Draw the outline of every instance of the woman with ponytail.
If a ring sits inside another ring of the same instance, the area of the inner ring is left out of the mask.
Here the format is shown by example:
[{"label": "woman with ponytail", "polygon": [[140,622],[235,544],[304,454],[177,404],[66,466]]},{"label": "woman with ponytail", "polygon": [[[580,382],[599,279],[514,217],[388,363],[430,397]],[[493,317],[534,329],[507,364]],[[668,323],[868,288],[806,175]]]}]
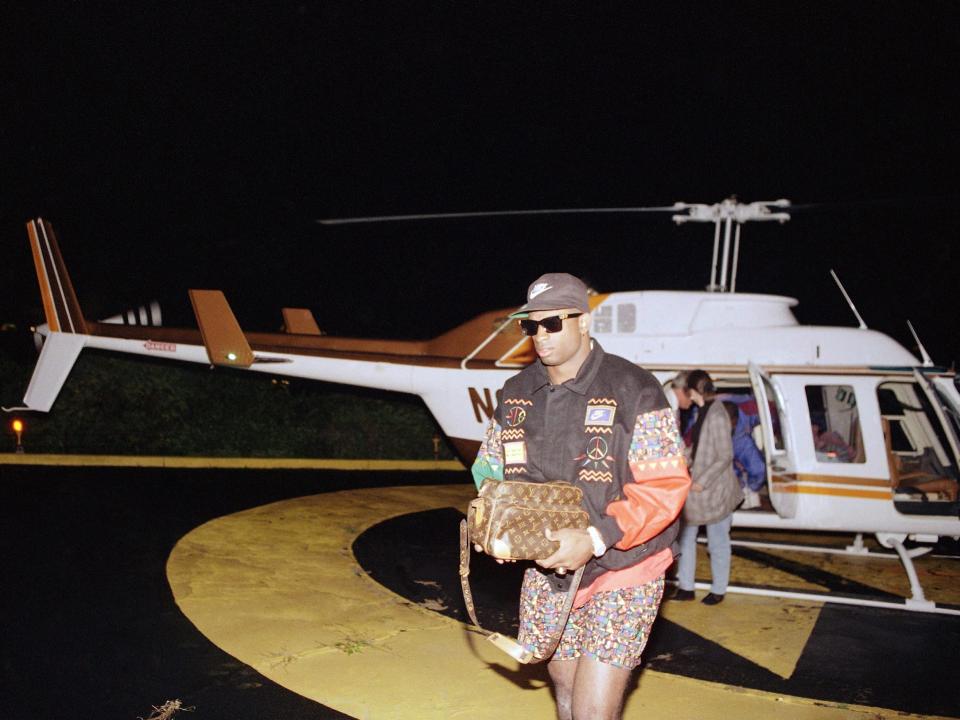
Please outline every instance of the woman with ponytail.
[{"label": "woman with ponytail", "polygon": [[711,591],[701,601],[708,605],[715,605],[724,599],[729,579],[731,552],[729,536],[733,512],[743,499],[742,491],[733,466],[733,448],[730,418],[722,402],[717,400],[717,392],[709,373],[696,369],[687,376],[687,387],[690,398],[698,407],[698,418],[692,430],[692,443],[688,459],[689,470],[693,482],[683,510],[683,526],[679,537],[680,555],[677,563],[678,573],[678,589],[672,599],[679,600],[692,600],[694,596],[697,545],[696,540],[700,525],[706,526],[711,570]]}]

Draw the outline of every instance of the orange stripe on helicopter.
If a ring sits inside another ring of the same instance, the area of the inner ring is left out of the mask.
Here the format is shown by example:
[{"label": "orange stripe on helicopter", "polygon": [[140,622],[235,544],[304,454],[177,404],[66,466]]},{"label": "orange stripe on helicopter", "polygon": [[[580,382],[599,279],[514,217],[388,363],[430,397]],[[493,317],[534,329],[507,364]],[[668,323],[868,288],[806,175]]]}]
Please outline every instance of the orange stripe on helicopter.
[{"label": "orange stripe on helicopter", "polygon": [[61,328],[56,310],[49,278],[43,260],[35,221],[31,220],[26,224],[36,271],[39,283],[41,296],[47,323],[52,331],[59,332]]},{"label": "orange stripe on helicopter", "polygon": [[[773,491],[788,494],[804,494],[867,499],[890,500],[892,496],[892,492],[889,481],[869,478],[853,478],[823,475],[803,475],[774,476],[772,479]],[[856,489],[860,486],[883,488],[884,490]],[[835,485],[848,485],[844,488],[821,486],[826,484]]]},{"label": "orange stripe on helicopter", "polygon": [[594,295],[589,296],[588,301],[591,312],[604,301],[609,297],[609,293],[599,293]]},{"label": "orange stripe on helicopter", "polygon": [[777,492],[788,494],[800,494],[823,495],[869,499],[891,500],[891,492],[832,488],[820,487],[786,486],[777,489]]},{"label": "orange stripe on helicopter", "polygon": [[[831,365],[812,366],[808,365],[778,365],[765,363],[760,367],[771,375],[812,374],[821,374],[863,376],[883,376],[895,375],[913,376],[913,369],[880,368]],[[749,376],[745,365],[675,364],[668,365],[652,363],[644,364],[644,368],[652,372],[668,372],[675,373],[681,370],[703,369],[709,372],[712,377],[727,376],[720,379],[732,379],[728,376],[746,379]],[[952,377],[956,374],[951,372],[924,371],[930,377]]]},{"label": "orange stripe on helicopter", "polygon": [[775,475],[773,478],[773,483],[806,483],[840,485],[866,486],[890,488],[890,480],[872,478],[858,478],[842,476],[836,476],[817,474],[788,474],[786,475]]}]

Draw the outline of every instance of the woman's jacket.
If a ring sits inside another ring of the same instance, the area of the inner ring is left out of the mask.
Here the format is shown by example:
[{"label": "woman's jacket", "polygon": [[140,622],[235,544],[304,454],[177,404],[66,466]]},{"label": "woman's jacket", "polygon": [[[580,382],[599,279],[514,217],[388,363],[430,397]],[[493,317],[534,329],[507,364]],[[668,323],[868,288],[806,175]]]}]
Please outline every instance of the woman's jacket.
[{"label": "woman's jacket", "polygon": [[690,491],[683,509],[683,519],[690,524],[704,525],[719,521],[731,513],[743,501],[743,493],[733,468],[733,447],[730,421],[721,401],[713,401],[708,408],[693,452],[694,458],[690,471],[692,481],[703,486],[702,492]]}]

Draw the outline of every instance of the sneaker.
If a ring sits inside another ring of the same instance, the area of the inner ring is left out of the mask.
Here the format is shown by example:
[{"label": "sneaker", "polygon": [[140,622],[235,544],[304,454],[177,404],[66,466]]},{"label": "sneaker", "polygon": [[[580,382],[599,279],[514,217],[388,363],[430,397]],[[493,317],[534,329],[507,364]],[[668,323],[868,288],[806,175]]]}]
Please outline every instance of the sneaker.
[{"label": "sneaker", "polygon": [[677,589],[675,593],[669,598],[673,600],[684,601],[689,601],[694,599],[694,591],[692,590]]},{"label": "sneaker", "polygon": [[740,507],[741,510],[760,509],[761,505],[760,495],[755,491],[747,489],[744,492],[744,499]]},{"label": "sneaker", "polygon": [[704,597],[701,602],[706,605],[715,605],[723,602],[725,595],[721,594],[715,594],[711,592]]}]

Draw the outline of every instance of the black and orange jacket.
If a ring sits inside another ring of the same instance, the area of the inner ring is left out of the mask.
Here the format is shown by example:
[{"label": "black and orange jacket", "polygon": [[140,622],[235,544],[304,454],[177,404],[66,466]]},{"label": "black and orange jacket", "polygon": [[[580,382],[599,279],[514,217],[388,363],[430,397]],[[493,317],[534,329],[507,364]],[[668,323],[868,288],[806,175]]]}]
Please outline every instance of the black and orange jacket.
[{"label": "black and orange jacket", "polygon": [[[551,385],[544,365],[538,360],[505,382],[501,400],[472,470],[478,486],[487,477],[535,482],[566,481],[581,487],[592,525],[599,530],[608,549],[604,555],[588,562],[582,581],[585,587],[605,571],[628,568],[673,543],[678,533],[678,516],[691,487],[675,417],[654,375],[620,357],[607,354],[594,339],[592,349],[575,378],[560,385]],[[549,575],[554,590],[566,589],[570,576]]]}]

